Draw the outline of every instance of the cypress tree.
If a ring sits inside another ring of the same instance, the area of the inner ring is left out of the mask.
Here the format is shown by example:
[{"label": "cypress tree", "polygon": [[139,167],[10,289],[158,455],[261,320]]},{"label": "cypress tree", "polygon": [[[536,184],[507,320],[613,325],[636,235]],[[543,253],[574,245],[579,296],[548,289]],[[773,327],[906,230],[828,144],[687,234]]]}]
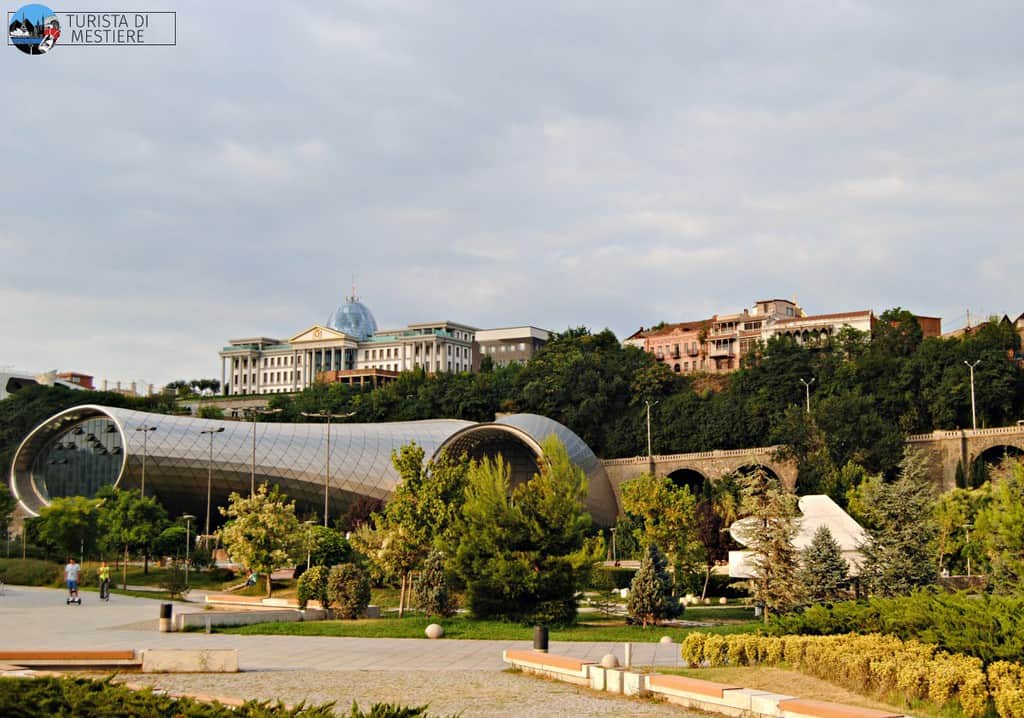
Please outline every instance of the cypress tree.
[{"label": "cypress tree", "polygon": [[676,606],[672,599],[672,579],[668,571],[666,558],[653,542],[648,544],[641,566],[631,584],[627,609],[630,617],[636,621],[640,621],[645,629],[648,624],[657,625],[659,620],[676,616]]},{"label": "cypress tree", "polygon": [[867,524],[868,540],[860,548],[864,558],[861,576],[873,593],[887,596],[908,594],[914,588],[935,583],[938,574],[936,544],[937,526],[933,518],[936,501],[934,488],[928,475],[926,460],[921,452],[908,447],[900,464],[899,476],[893,483],[878,483],[865,502],[864,519]]},{"label": "cypress tree", "polygon": [[842,555],[841,548],[826,525],[821,525],[815,533],[810,544],[803,551],[801,556],[802,562],[800,576],[807,599],[816,603],[839,598],[848,578],[849,567]]}]

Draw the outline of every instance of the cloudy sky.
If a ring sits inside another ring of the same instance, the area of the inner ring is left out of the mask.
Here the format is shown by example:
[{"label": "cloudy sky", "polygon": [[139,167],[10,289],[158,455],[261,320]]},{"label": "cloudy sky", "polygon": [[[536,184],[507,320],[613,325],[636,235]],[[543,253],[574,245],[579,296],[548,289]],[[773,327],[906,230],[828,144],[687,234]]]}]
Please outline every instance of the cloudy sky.
[{"label": "cloudy sky", "polygon": [[[737,311],[764,297],[795,297],[811,313],[899,307],[944,318],[944,329],[962,326],[967,315],[1023,312],[1021,224],[1024,211],[1024,7],[1018,2],[599,2],[469,2],[366,0],[359,2],[146,4],[138,9],[177,10],[178,45],[166,48],[57,48],[47,56],[29,57],[8,46],[0,53],[5,99],[0,118],[0,366],[84,371],[102,379],[163,383],[176,378],[220,376],[217,352],[229,338],[257,335],[287,337],[326,318],[350,291],[352,278],[383,329],[445,318],[487,328],[527,323],[556,330],[583,324],[625,336],[641,326]],[[93,2],[56,11],[103,9]]]}]

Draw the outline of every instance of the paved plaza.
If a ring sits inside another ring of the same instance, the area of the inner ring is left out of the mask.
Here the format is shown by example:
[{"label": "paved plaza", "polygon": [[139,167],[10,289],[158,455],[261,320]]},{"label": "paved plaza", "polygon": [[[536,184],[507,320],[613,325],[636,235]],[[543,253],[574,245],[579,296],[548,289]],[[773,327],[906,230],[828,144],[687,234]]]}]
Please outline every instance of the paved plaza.
[{"label": "paved plaza", "polygon": [[[532,647],[529,641],[389,639],[283,636],[253,636],[195,633],[161,633],[157,630],[160,601],[115,595],[106,603],[93,592],[83,592],[82,606],[65,605],[65,590],[9,586],[0,598],[0,644],[6,650],[190,648],[237,648],[241,674],[135,675],[130,680],[172,690],[212,693],[231,697],[318,703],[335,700],[342,708],[353,702],[389,701],[412,705],[429,703],[434,716],[461,712],[464,717],[600,715],[688,716],[695,715],[676,707],[632,699],[611,697],[574,686],[506,672],[500,655],[503,649]],[[651,642],[632,646],[634,665],[679,665],[679,645]],[[550,652],[598,661],[610,651],[624,658],[623,644],[552,642]],[[176,603],[173,611],[202,611],[202,603]]]}]

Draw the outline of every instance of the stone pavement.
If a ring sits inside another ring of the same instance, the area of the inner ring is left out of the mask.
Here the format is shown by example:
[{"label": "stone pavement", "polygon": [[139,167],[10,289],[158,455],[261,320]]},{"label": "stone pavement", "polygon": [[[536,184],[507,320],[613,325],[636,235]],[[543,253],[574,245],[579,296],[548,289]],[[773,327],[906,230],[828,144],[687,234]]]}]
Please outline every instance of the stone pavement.
[{"label": "stone pavement", "polygon": [[[194,633],[160,633],[157,629],[160,601],[116,595],[107,602],[100,601],[96,592],[82,591],[83,605],[65,605],[66,590],[9,586],[0,598],[0,647],[7,650],[190,648],[238,648],[240,668],[244,671],[289,671],[293,670],[348,671],[371,670],[384,671],[431,670],[436,671],[505,670],[501,657],[502,649],[532,647],[529,641],[395,639],[286,636],[254,636]],[[680,664],[678,644],[636,643],[631,646],[634,666],[671,666]],[[611,651],[624,661],[623,644],[599,643],[551,642],[550,652],[597,661]],[[202,611],[201,603],[176,603],[173,611]]]}]

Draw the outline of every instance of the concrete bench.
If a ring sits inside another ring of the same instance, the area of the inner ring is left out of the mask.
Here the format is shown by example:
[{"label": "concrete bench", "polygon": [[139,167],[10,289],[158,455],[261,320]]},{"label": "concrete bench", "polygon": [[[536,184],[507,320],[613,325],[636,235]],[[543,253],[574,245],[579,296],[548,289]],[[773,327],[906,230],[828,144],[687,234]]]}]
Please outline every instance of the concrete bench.
[{"label": "concrete bench", "polygon": [[238,672],[238,649],[161,649],[145,649],[142,653],[142,673],[228,673]]},{"label": "concrete bench", "polygon": [[19,666],[52,666],[137,667],[142,663],[135,650],[30,650],[0,651],[0,662],[8,663]]},{"label": "concrete bench", "polygon": [[816,700],[795,698],[782,701],[778,704],[784,718],[901,718],[904,714],[832,703]]},{"label": "concrete bench", "polygon": [[588,666],[593,665],[594,661],[586,661],[574,658],[549,654],[530,650],[504,650],[503,655],[503,660],[527,672],[557,678],[561,680],[581,685],[589,685]]},{"label": "concrete bench", "polygon": [[679,693],[697,697],[723,699],[725,691],[739,689],[739,686],[674,675],[665,675],[659,674],[649,676],[647,681],[648,687],[651,692],[672,694]]}]

